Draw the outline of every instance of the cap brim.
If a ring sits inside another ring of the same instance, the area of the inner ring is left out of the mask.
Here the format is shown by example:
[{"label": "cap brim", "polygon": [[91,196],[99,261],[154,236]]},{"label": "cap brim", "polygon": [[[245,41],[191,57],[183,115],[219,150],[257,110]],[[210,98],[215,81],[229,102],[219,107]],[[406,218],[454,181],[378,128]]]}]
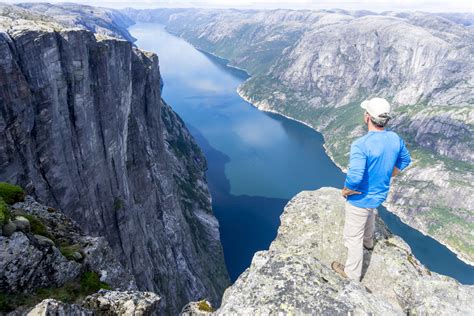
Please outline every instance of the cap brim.
[{"label": "cap brim", "polygon": [[366,110],[369,103],[369,102],[370,101],[367,100],[363,101],[360,105],[361,108]]}]

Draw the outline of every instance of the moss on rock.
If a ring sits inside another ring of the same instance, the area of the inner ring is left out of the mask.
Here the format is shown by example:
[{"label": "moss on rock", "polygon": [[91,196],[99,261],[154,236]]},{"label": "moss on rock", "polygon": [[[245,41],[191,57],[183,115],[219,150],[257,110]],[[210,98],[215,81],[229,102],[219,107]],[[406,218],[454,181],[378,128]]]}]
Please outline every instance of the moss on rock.
[{"label": "moss on rock", "polygon": [[25,192],[24,191],[21,187],[4,182],[0,182],[0,196],[7,204],[11,205],[17,202],[24,201],[25,196]]}]

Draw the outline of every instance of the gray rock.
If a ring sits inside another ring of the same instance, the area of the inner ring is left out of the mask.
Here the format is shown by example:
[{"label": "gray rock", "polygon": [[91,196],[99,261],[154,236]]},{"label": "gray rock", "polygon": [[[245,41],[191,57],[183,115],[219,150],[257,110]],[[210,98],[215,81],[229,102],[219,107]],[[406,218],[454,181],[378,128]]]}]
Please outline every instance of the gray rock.
[{"label": "gray rock", "polygon": [[146,315],[159,315],[163,313],[163,307],[161,298],[157,294],[150,292],[139,292],[133,291],[123,292],[102,290],[97,293],[86,297],[83,303],[83,306],[88,309],[92,310],[99,315],[133,315],[137,316]]},{"label": "gray rock", "polygon": [[2,233],[3,235],[8,237],[12,235],[17,229],[17,227],[15,223],[11,221],[10,220],[7,224],[3,225],[2,229]]},{"label": "gray rock", "polygon": [[19,230],[23,232],[29,232],[30,230],[30,223],[28,219],[22,216],[16,216],[13,222],[16,226],[17,230]]},{"label": "gray rock", "polygon": [[86,309],[76,304],[67,304],[56,300],[50,299],[46,299],[38,304],[32,309],[25,314],[28,316],[53,316],[51,315],[60,316],[91,316],[96,314],[92,311]]},{"label": "gray rock", "polygon": [[79,261],[83,258],[82,254],[76,251],[76,253],[75,251],[72,255],[72,257],[75,261]]},{"label": "gray rock", "polygon": [[4,9],[0,24],[0,77],[7,80],[0,87],[0,98],[7,109],[0,114],[0,133],[5,136],[0,143],[0,179],[21,185],[43,203],[62,210],[88,234],[105,237],[119,262],[132,271],[140,288],[166,294],[163,299],[168,312],[177,314],[186,303],[205,297],[217,305],[223,291],[229,283],[216,219],[212,213],[210,196],[205,178],[206,163],[204,156],[181,120],[161,98],[162,85],[157,56],[134,48],[129,42],[109,38],[83,30],[66,28],[59,22],[48,22],[43,15],[2,5]]},{"label": "gray rock", "polygon": [[14,313],[14,315],[43,316],[53,315],[62,316],[81,316],[104,315],[131,315],[136,316],[159,315],[163,314],[162,302],[159,296],[154,293],[148,292],[129,291],[125,292],[101,290],[93,295],[88,296],[79,304],[68,304],[52,299],[47,299],[36,305],[26,313]]},{"label": "gray rock", "polygon": [[78,277],[81,271],[81,265],[75,262],[66,260],[52,242],[52,241],[43,236],[28,236],[21,232],[16,232],[9,237],[0,236],[0,291],[4,293],[24,293],[33,292],[36,288],[53,287],[57,287],[61,286],[65,283]]},{"label": "gray rock", "polygon": [[[78,224],[73,221],[60,210],[56,210],[51,213],[51,208],[36,202],[31,196],[27,196],[24,202],[20,202],[12,205],[11,209],[14,214],[27,214],[35,217],[44,224],[50,236],[56,240],[57,244],[66,245],[75,245],[71,251],[73,260],[81,262],[81,269],[84,271],[92,271],[97,272],[101,279],[101,281],[106,283],[114,289],[121,290],[136,290],[137,288],[134,278],[115,257],[113,252],[105,238],[101,237],[92,237],[85,234],[78,226]],[[48,247],[55,246],[55,242],[44,236],[35,235],[39,242]]]},{"label": "gray rock", "polygon": [[344,263],[346,252],[342,239],[345,200],[340,196],[340,191],[333,188],[323,188],[316,191],[308,191],[300,193],[290,201],[281,217],[281,224],[276,238],[272,243],[269,250],[256,253],[250,266],[224,294],[222,305],[216,314],[268,314],[272,313],[297,314],[347,315],[348,311],[356,314],[393,315],[418,314],[469,315],[474,308],[474,304],[471,299],[474,294],[474,286],[465,286],[450,278],[430,271],[414,257],[408,245],[397,236],[391,234],[381,220],[377,218],[374,250],[365,254],[363,278],[361,283],[343,279],[331,270],[330,264],[334,259]]},{"label": "gray rock", "polygon": [[55,245],[54,241],[47,237],[40,235],[34,235],[34,238],[35,236],[37,242],[38,242],[40,246],[47,247],[54,247]]}]

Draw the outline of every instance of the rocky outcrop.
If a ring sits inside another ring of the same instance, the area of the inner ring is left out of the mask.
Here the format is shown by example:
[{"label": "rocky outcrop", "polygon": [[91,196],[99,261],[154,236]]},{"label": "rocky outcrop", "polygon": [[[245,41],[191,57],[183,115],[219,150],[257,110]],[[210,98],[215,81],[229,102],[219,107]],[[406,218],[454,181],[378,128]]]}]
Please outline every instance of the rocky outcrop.
[{"label": "rocky outcrop", "polygon": [[[9,207],[10,221],[1,227],[2,234],[0,238],[0,291],[2,295],[2,303],[0,307],[0,313],[16,308],[20,314],[27,309],[27,305],[37,300],[41,292],[50,289],[56,289],[71,296],[94,291],[93,287],[102,286],[124,291],[137,289],[134,277],[115,259],[113,252],[104,237],[92,237],[84,234],[80,228],[69,218],[60,211],[37,203],[29,195],[24,202],[19,202]],[[23,297],[31,297],[25,301]],[[12,231],[6,231],[7,226]]]},{"label": "rocky outcrop", "polygon": [[[37,203],[30,195],[22,202],[18,202],[11,206],[12,221],[10,223],[14,228],[15,232],[8,236],[0,236],[2,247],[0,251],[0,288],[2,292],[11,293],[31,293],[38,288],[59,287],[72,280],[77,278],[86,271],[94,271],[100,276],[101,280],[113,288],[123,290],[136,289],[135,279],[115,258],[113,252],[104,237],[92,237],[84,234],[77,224],[60,211]],[[27,225],[21,226],[18,219],[22,219]]]},{"label": "rocky outcrop", "polygon": [[[103,237],[93,237],[85,235],[75,223],[59,210],[39,204],[32,197],[27,196],[24,202],[19,202],[9,207],[10,222],[2,227],[12,224],[14,232],[5,237],[5,228],[0,239],[0,291],[2,295],[2,303],[0,307],[0,314],[16,308],[7,315],[154,315],[164,313],[164,302],[155,292],[138,292],[133,276],[114,258],[112,250]],[[47,299],[33,307],[28,306],[44,295],[48,291],[64,300],[74,300],[76,304],[65,303],[54,299]],[[82,295],[96,291],[95,286],[106,287],[115,290],[100,290],[84,298]],[[94,280],[96,276],[101,279]]]},{"label": "rocky outcrop", "polygon": [[346,252],[342,239],[345,200],[340,196],[339,190],[332,188],[323,188],[316,191],[301,192],[288,203],[281,217],[281,224],[276,238],[272,243],[268,251],[262,251],[255,254],[251,265],[225,293],[220,309],[215,314],[267,314],[272,313],[295,314],[344,315],[351,313],[357,315],[371,314],[376,315],[436,314],[469,315],[474,307],[471,299],[474,294],[474,286],[465,286],[448,277],[442,276],[428,270],[413,256],[408,245],[400,238],[390,233],[382,221],[377,218],[374,251],[364,251],[364,265],[362,283],[345,280],[331,270],[330,264],[334,259],[344,263]]},{"label": "rocky outcrop", "polygon": [[154,293],[150,292],[132,292],[134,291],[122,292],[102,290],[85,298],[83,305],[86,308],[94,311],[98,315],[160,315],[163,311],[160,307],[160,297]]},{"label": "rocky outcrop", "polygon": [[394,183],[388,207],[410,225],[429,234],[455,251],[466,261],[474,263],[474,242],[471,233],[474,228],[473,171],[473,112],[474,96],[473,29],[467,26],[472,16],[467,15],[400,12],[375,13],[368,11],[323,10],[319,11],[299,10],[275,10],[269,11],[243,10],[168,9],[138,10],[129,9],[122,11],[136,21],[165,23],[167,30],[186,39],[199,48],[229,60],[231,65],[244,69],[253,76],[237,89],[242,97],[262,110],[276,112],[308,124],[324,135],[327,152],[343,170],[347,167],[350,144],[355,138],[364,134],[359,104],[362,99],[372,96],[382,96],[391,100],[395,108],[395,118],[388,127],[403,135],[415,160],[411,169],[401,175]]},{"label": "rocky outcrop", "polygon": [[47,21],[28,11],[8,6],[0,20],[1,31],[0,36],[0,131],[3,136],[0,141],[0,179],[20,185],[41,202],[63,210],[88,234],[105,237],[119,262],[132,272],[139,288],[156,292],[164,297],[163,303],[167,312],[177,312],[189,301],[206,297],[216,305],[229,281],[224,262],[217,221],[212,213],[209,194],[204,173],[206,166],[205,158],[180,119],[161,98],[162,85],[157,56],[134,48],[126,41],[105,38],[85,30],[70,29],[57,22]]},{"label": "rocky outcrop", "polygon": [[1,246],[0,255],[0,289],[2,293],[33,292],[36,288],[51,287],[57,287],[61,286],[70,280],[78,278],[81,272],[81,265],[77,262],[71,261],[64,257],[52,241],[41,235],[27,235],[21,232],[15,232],[10,237],[0,236],[0,242]]},{"label": "rocky outcrop", "polygon": [[[46,299],[37,305],[27,313],[23,314],[30,316],[38,316],[59,315],[90,316],[94,315],[92,311],[83,308],[77,304],[68,304],[52,299]],[[22,315],[19,313],[11,315]]]},{"label": "rocky outcrop", "polygon": [[159,315],[163,313],[160,303],[160,297],[154,293],[148,292],[140,292],[134,291],[122,292],[102,290],[97,293],[86,297],[81,304],[69,304],[51,299],[44,300],[26,313],[24,315],[33,316],[61,315],[76,316],[109,315],[127,315],[140,316]]}]

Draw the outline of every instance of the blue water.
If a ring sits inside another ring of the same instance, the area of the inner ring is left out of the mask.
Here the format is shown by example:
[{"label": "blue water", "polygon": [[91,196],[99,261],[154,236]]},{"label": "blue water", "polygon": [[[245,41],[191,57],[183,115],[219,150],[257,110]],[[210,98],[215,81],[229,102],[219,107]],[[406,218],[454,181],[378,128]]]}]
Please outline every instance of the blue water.
[{"label": "blue water", "polygon": [[[325,154],[322,135],[304,125],[280,116],[259,111],[243,100],[236,94],[236,88],[248,77],[244,72],[225,66],[222,60],[199,51],[185,41],[166,32],[160,24],[139,23],[131,27],[130,32],[136,38],[138,47],[158,53],[160,61],[160,67],[164,83],[163,97],[183,119],[203,150],[208,162],[207,176],[213,200],[213,210],[220,223],[220,230],[227,268],[233,281],[248,267],[255,252],[266,249],[275,237],[279,224],[279,217],[289,199],[302,190],[312,190],[325,186],[341,188],[345,176]],[[474,284],[474,267],[464,263],[443,245],[404,224],[395,216],[381,207],[379,213],[392,232],[402,237],[410,246],[416,257],[432,271],[451,276],[466,284]]]}]

